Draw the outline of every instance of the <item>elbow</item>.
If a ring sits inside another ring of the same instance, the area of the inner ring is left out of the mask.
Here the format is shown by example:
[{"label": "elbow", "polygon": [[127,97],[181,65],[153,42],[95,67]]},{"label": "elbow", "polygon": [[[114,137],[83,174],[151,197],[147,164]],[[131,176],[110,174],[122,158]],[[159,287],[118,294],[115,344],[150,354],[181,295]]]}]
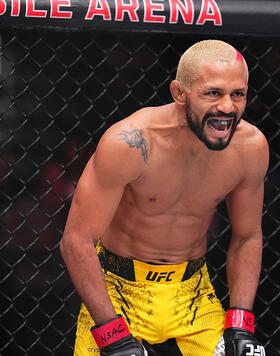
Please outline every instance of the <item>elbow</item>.
[{"label": "elbow", "polygon": [[82,255],[89,251],[91,247],[94,247],[94,244],[95,240],[87,238],[82,234],[81,235],[79,231],[73,231],[69,232],[68,230],[68,232],[64,232],[59,246],[62,257],[67,265],[67,261],[72,264],[72,261],[78,258]]},{"label": "elbow", "polygon": [[64,261],[66,262],[68,258],[71,254],[71,251],[74,249],[73,244],[73,240],[71,237],[71,235],[66,235],[65,232],[60,242],[60,246],[59,244],[61,255]]},{"label": "elbow", "polygon": [[64,260],[65,248],[65,241],[63,236],[62,239],[61,239],[59,247],[60,247],[60,252]]}]

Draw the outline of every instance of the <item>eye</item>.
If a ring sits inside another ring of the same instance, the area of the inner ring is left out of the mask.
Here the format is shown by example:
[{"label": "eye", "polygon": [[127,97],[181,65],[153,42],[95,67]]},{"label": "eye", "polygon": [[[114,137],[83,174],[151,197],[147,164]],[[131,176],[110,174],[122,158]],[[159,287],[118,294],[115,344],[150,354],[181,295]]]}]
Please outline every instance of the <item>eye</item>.
[{"label": "eye", "polygon": [[245,93],[242,91],[236,91],[232,94],[234,95],[232,96],[241,97],[245,96]]},{"label": "eye", "polygon": [[207,95],[212,96],[218,96],[220,94],[219,91],[215,90],[210,90],[212,91],[207,92]]}]

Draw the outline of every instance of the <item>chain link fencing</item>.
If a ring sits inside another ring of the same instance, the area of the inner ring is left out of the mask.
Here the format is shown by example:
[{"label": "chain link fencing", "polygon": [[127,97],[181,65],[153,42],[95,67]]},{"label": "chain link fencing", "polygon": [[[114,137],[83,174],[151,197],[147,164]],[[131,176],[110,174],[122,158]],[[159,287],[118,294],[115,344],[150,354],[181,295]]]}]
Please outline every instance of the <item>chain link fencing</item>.
[{"label": "chain link fencing", "polygon": [[[166,34],[108,33],[97,32],[73,33],[46,31],[22,31],[5,29],[1,33],[0,60],[0,281],[0,307],[1,327],[0,352],[2,356],[72,355],[77,315],[80,301],[66,270],[59,251],[59,245],[74,189],[78,179],[88,159],[94,151],[100,137],[109,126],[144,106],[159,105],[170,102],[169,83],[175,76],[176,67],[181,53],[195,42],[204,38],[198,36]],[[266,346],[268,356],[280,356],[280,297],[280,249],[279,245],[280,213],[280,68],[280,41],[276,38],[269,39],[249,37],[220,37],[236,47],[246,58],[250,72],[248,103],[245,115],[247,120],[257,125],[267,137],[270,147],[270,166],[265,182],[265,199],[263,217],[264,244],[262,273],[254,309],[257,316],[257,336]],[[226,253],[230,237],[230,227],[225,204],[220,203],[209,232],[209,269],[218,295],[226,308],[228,304],[228,296],[225,268]]]}]

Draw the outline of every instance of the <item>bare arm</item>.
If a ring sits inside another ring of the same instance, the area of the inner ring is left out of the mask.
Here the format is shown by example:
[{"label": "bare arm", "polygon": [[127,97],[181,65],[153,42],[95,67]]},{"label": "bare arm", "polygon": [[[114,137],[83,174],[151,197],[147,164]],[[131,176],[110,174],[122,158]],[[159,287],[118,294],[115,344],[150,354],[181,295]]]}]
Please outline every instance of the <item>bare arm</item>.
[{"label": "bare arm", "polygon": [[256,293],[260,275],[262,255],[262,229],[261,225],[262,219],[263,195],[263,179],[266,173],[268,164],[268,147],[265,139],[262,137],[257,145],[257,149],[249,153],[249,159],[247,162],[247,169],[245,177],[239,185],[227,198],[227,205],[232,227],[232,237],[228,252],[227,261],[227,274],[230,296],[230,307],[236,307],[252,309]]},{"label": "bare arm", "polygon": [[101,324],[117,316],[107,292],[103,275],[94,245],[109,225],[117,209],[126,185],[138,177],[144,164],[141,154],[135,148],[131,148],[121,140],[117,130],[113,129],[102,138],[93,157],[89,161],[80,179],[74,195],[66,225],[61,244],[61,252],[74,284],[83,301],[96,324]]}]

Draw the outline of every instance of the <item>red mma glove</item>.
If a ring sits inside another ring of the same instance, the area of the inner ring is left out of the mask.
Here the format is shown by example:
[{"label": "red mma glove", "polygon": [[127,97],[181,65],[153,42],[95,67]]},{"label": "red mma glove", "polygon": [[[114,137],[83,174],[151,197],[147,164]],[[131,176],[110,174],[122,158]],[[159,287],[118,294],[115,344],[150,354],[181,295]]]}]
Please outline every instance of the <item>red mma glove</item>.
[{"label": "red mma glove", "polygon": [[102,325],[98,325],[91,328],[91,332],[100,350],[100,356],[147,356],[146,351],[141,343],[136,339],[131,334],[125,321],[121,315],[118,315],[118,317]]},{"label": "red mma glove", "polygon": [[265,350],[261,343],[255,338],[254,331],[254,314],[249,311],[245,309],[231,308],[226,313],[224,334],[225,348],[226,356],[265,356]]}]

